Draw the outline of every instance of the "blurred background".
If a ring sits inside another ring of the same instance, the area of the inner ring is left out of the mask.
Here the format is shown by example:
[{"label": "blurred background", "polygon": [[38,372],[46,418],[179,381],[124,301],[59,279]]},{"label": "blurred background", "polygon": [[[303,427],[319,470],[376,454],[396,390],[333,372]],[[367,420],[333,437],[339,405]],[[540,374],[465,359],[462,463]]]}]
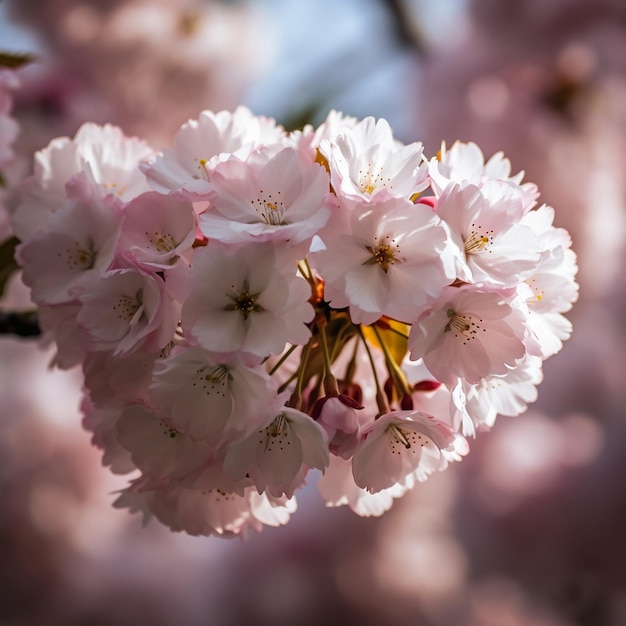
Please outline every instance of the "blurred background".
[{"label": "blurred background", "polygon": [[[299,495],[299,510],[285,528],[268,528],[244,542],[176,535],[156,523],[142,529],[139,517],[112,508],[114,492],[126,483],[102,468],[100,456],[79,424],[79,373],[50,371],[51,351],[27,339],[0,337],[0,624],[9,626],[204,625],[379,624],[427,626],[624,626],[626,622],[626,391],[626,279],[624,275],[626,228],[626,3],[622,0],[253,0],[0,0],[0,49],[36,53],[37,61],[18,71],[20,87],[14,91],[14,114],[21,127],[12,164],[4,172],[9,191],[0,198],[0,242],[9,235],[5,208],[12,203],[11,186],[31,170],[33,152],[58,135],[73,135],[82,121],[111,122],[147,139],[156,149],[169,143],[178,126],[204,109],[232,108],[242,103],[290,128],[321,121],[332,107],[351,115],[387,117],[400,140],[423,141],[428,156],[457,139],[478,142],[487,156],[500,149],[541,189],[543,201],[556,207],[557,224],[570,230],[579,259],[580,299],[571,313],[575,333],[561,353],[546,362],[538,400],[523,417],[499,419],[492,432],[478,436],[467,459],[419,486],[380,519],[360,519],[345,509],[325,509],[313,483]],[[28,307],[28,297],[15,276],[0,303],[3,310]]]}]

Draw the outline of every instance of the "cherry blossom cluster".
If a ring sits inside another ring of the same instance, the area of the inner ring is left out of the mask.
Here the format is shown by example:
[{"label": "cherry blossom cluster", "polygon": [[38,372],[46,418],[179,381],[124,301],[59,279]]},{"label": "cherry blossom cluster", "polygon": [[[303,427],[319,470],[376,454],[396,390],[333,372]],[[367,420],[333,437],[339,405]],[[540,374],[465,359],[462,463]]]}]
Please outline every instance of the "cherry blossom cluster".
[{"label": "cherry blossom cluster", "polygon": [[13,216],[13,229],[21,241],[16,255],[39,312],[45,335],[57,345],[56,364],[64,369],[80,364],[84,375],[84,423],[113,473],[133,475],[115,503],[190,534],[230,536],[286,523],[296,508],[295,493],[317,469],[319,492],[329,506],[347,505],[359,515],[380,515],[413,486],[468,453],[467,438],[493,425],[497,415],[518,416],[535,397],[544,359],[557,352],[572,330],[565,314],[577,297],[576,262],[568,233],[553,226],[554,209],[537,203],[538,191],[498,153],[486,161],[476,144],[458,142],[428,160],[420,143],[399,143],[386,120],[358,120],[332,111],[322,125],[291,133],[242,107],[233,112],[205,112],[181,126],[170,147],[158,152],[113,126],[82,125],[74,138],[58,138],[36,154],[34,175],[24,183],[22,199]]}]

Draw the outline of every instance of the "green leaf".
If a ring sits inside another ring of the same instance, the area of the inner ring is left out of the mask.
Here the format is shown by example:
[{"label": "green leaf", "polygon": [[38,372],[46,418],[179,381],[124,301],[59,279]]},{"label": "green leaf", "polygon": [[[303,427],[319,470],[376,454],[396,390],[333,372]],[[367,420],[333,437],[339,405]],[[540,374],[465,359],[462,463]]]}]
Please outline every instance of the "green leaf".
[{"label": "green leaf", "polygon": [[36,60],[36,56],[30,53],[24,53],[0,51],[0,68],[17,69]]},{"label": "green leaf", "polygon": [[3,242],[0,246],[0,296],[2,296],[7,283],[12,274],[19,268],[14,258],[14,251],[19,242],[17,238],[13,237]]}]

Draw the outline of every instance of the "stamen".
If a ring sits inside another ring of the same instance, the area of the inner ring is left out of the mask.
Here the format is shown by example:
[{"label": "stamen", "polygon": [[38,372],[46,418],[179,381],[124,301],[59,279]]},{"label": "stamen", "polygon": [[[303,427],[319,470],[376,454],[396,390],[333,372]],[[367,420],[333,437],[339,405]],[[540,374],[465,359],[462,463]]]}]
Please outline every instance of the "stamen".
[{"label": "stamen", "polygon": [[493,240],[493,230],[483,232],[480,226],[476,227],[475,224],[472,224],[472,229],[469,235],[464,242],[464,249],[466,254],[476,254],[482,252]]},{"label": "stamen", "polygon": [[366,246],[366,249],[371,253],[372,257],[365,262],[364,265],[369,265],[378,264],[385,273],[388,273],[389,267],[399,261],[396,255],[399,253],[399,248],[393,239],[389,235],[385,235],[385,242],[372,246]]},{"label": "stamen", "polygon": [[[120,295],[116,304],[112,308],[116,313],[119,319],[131,322],[139,310],[142,306],[140,297],[132,298],[127,295]],[[141,296],[140,292],[137,296]]]},{"label": "stamen", "polygon": [[272,194],[265,195],[261,189],[259,197],[251,201],[251,205],[264,223],[275,226],[287,224],[284,220],[286,210],[285,205],[280,197],[281,193],[279,190],[274,198]]},{"label": "stamen", "polygon": [[160,252],[172,252],[176,247],[176,243],[172,234],[170,233],[160,233],[156,231],[151,235],[147,230],[145,233],[149,243],[145,248],[150,248],[150,244],[156,248]]},{"label": "stamen", "polygon": [[[372,169],[373,167],[372,163],[368,163],[368,166],[366,170],[359,170],[359,179],[358,186],[361,192],[370,195],[382,188],[386,188],[391,180],[390,176],[386,178],[382,177],[383,166],[379,169],[378,173],[374,174]],[[394,186],[389,185],[389,189]]]},{"label": "stamen", "polygon": [[486,329],[481,326],[483,319],[475,319],[470,315],[458,313],[452,309],[448,309],[447,314],[449,321],[444,328],[444,333],[452,332],[456,338],[462,338],[464,345],[478,336],[478,331],[486,332]]},{"label": "stamen", "polygon": [[68,269],[73,270],[87,270],[93,268],[96,255],[90,244],[87,248],[83,248],[78,242],[74,242],[74,248],[70,247],[66,248],[65,253],[59,252],[57,256],[61,259],[64,255]]},{"label": "stamen", "polygon": [[219,365],[214,367],[203,373],[203,377],[205,381],[217,384],[221,384],[226,378],[230,379],[232,377],[229,372],[229,369],[224,365]]},{"label": "stamen", "polygon": [[405,432],[395,424],[390,424],[386,429],[391,435],[396,442],[401,444],[407,449],[411,449],[411,444]]},{"label": "stamen", "polygon": [[[227,294],[228,296],[233,302],[225,306],[223,310],[230,311],[239,311],[245,320],[247,320],[249,315],[254,312],[261,312],[265,309],[260,305],[255,302],[261,292],[253,294],[249,293],[249,285],[247,279],[243,285],[242,291],[235,294]],[[233,284],[233,289],[235,288]]]}]

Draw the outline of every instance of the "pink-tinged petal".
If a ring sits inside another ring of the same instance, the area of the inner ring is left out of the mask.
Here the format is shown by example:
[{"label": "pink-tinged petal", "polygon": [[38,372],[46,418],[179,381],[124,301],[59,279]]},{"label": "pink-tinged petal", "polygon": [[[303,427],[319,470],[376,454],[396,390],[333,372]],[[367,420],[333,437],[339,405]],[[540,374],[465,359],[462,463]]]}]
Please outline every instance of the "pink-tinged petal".
[{"label": "pink-tinged petal", "polygon": [[168,298],[164,291],[163,283],[157,278],[129,269],[111,270],[104,276],[83,281],[80,299],[82,306],[77,316],[77,323],[87,334],[95,350],[113,350],[114,355],[129,353],[145,346],[148,350],[157,351],[163,348],[174,335],[177,316],[174,311],[175,305]]},{"label": "pink-tinged petal", "polygon": [[178,431],[157,415],[138,404],[130,404],[123,409],[117,424],[120,443],[131,453],[131,457],[136,466],[145,474],[157,479],[166,478],[179,478],[187,474],[207,461],[211,454],[210,448],[203,442],[198,442]]},{"label": "pink-tinged petal", "polygon": [[487,291],[468,286],[459,288],[449,288],[418,320],[412,327],[409,336],[409,347],[412,359],[423,358],[426,366],[439,381],[453,386],[459,376],[472,384],[478,384],[482,378],[497,374],[504,374],[526,354],[527,348],[524,342],[526,332],[526,317],[521,310],[513,307],[510,292]]},{"label": "pink-tinged petal", "polygon": [[449,426],[417,411],[395,411],[382,416],[364,433],[362,442],[353,457],[352,464],[354,480],[358,486],[373,493],[392,487],[396,483],[410,487],[415,479],[424,481],[430,473],[444,468],[447,462],[441,451],[454,445],[455,433]]},{"label": "pink-tinged petal", "polygon": [[203,249],[197,249],[194,254],[194,266],[189,283],[190,295],[183,305],[182,324],[185,333],[209,351],[230,354],[238,351],[249,354],[258,360],[281,352],[287,342],[296,344],[307,343],[311,333],[305,325],[313,319],[314,311],[309,301],[310,289],[307,283],[295,273],[295,263],[286,262],[272,244],[255,244],[241,248],[232,249],[221,244],[212,244]]},{"label": "pink-tinged petal", "polygon": [[238,360],[224,361],[198,348],[176,349],[168,358],[156,362],[154,379],[151,388],[151,395],[154,404],[160,407],[164,414],[171,416],[172,424],[176,429],[188,434],[194,439],[203,439],[215,449],[231,436],[249,432],[255,428],[276,396],[276,390],[273,382],[261,366],[250,367]]},{"label": "pink-tinged petal", "polygon": [[191,203],[186,200],[153,192],[147,192],[130,201],[125,207],[120,239],[118,243],[118,253],[141,267],[154,271],[154,269],[168,270],[175,263],[179,256],[189,250],[195,240],[195,214]]},{"label": "pink-tinged petal", "polygon": [[407,489],[397,484],[387,489],[382,490],[376,493],[371,493],[359,487],[354,481],[351,462],[333,455],[330,459],[330,464],[324,475],[318,481],[318,489],[327,506],[332,507],[348,505],[353,512],[360,516],[365,517],[379,516],[390,509],[395,499],[401,497],[406,493]]},{"label": "pink-tinged petal", "polygon": [[313,236],[327,223],[334,201],[329,192],[329,178],[325,169],[316,163],[302,163],[297,150],[286,148],[275,154],[270,150],[259,150],[244,162],[234,157],[216,165],[211,175],[211,207],[200,216],[200,228],[206,236],[230,244],[239,244],[255,241],[272,241],[291,246],[303,244],[305,254]]},{"label": "pink-tinged petal", "polygon": [[270,413],[270,420],[256,432],[230,445],[225,456],[224,469],[232,474],[235,478],[246,475],[250,477],[260,493],[265,490],[277,497],[284,495],[291,498],[295,490],[303,484],[306,473],[310,468],[325,469],[329,461],[327,438],[323,429],[309,416],[294,409],[283,407],[278,414]]}]

